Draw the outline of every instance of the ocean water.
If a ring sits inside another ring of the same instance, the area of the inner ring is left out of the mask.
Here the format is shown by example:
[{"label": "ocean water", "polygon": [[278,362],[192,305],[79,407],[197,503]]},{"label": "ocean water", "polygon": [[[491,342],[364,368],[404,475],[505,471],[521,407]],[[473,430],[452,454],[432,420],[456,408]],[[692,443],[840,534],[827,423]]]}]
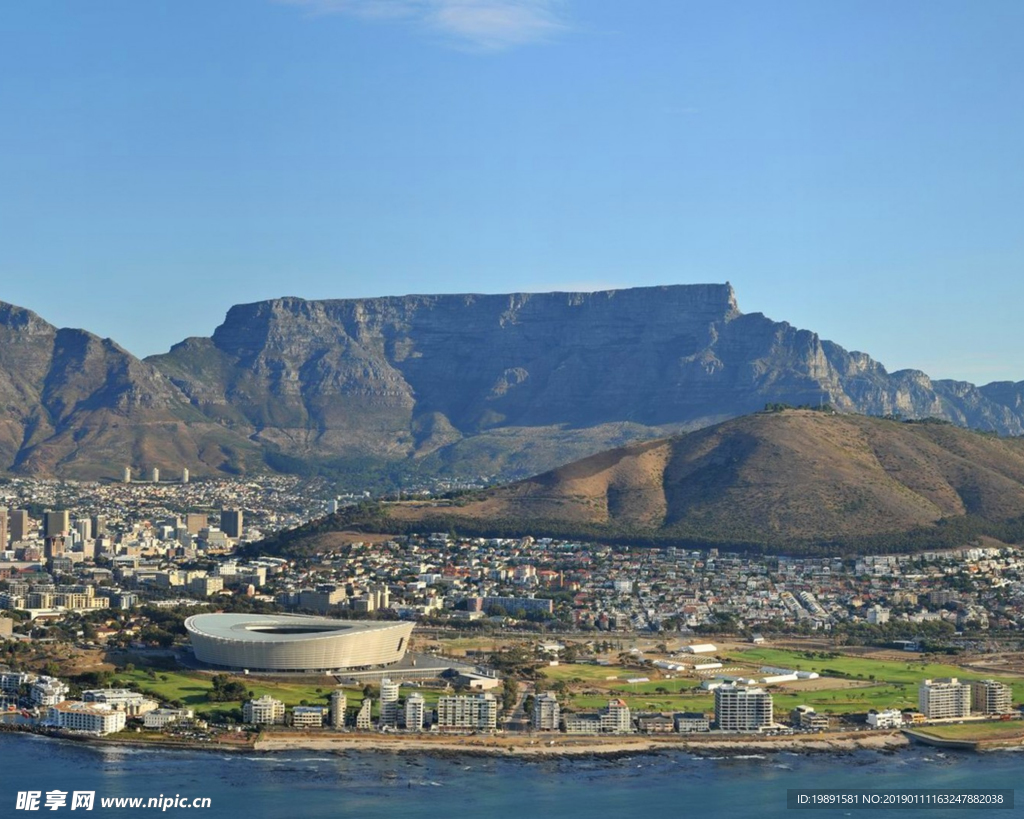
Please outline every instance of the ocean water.
[{"label": "ocean water", "polygon": [[[0,734],[0,817],[71,814],[96,817],[203,816],[213,819],[315,819],[319,817],[505,819],[667,817],[775,817],[908,816],[906,812],[882,809],[847,811],[836,807],[800,813],[786,807],[787,788],[1012,788],[1024,783],[1024,754],[1009,752],[982,755],[917,748],[890,754],[864,751],[846,755],[800,755],[786,753],[725,758],[703,757],[676,751],[618,759],[524,760],[467,756],[446,757],[366,752],[232,755],[212,752],[100,747],[33,736]],[[96,791],[96,804],[91,812],[62,808],[32,812],[16,810],[18,791]],[[99,798],[175,796],[211,798],[210,809],[102,808]],[[1015,809],[956,810],[928,807],[910,816],[1024,817],[1024,790]]]}]

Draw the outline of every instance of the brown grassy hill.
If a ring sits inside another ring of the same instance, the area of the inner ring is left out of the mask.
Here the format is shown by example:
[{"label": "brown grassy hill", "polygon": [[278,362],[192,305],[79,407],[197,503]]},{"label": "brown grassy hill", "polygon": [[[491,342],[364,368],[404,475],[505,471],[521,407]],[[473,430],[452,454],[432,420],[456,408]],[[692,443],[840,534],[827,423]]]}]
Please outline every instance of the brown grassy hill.
[{"label": "brown grassy hill", "polygon": [[998,522],[1024,516],[1024,441],[976,433],[942,423],[905,423],[877,418],[810,411],[790,410],[745,416],[683,436],[632,445],[595,455],[532,478],[448,503],[389,505],[387,515],[398,527],[461,526],[464,531],[491,531],[519,527],[524,534],[544,531],[646,535],[781,545],[790,542],[834,541],[905,533],[959,520]]}]

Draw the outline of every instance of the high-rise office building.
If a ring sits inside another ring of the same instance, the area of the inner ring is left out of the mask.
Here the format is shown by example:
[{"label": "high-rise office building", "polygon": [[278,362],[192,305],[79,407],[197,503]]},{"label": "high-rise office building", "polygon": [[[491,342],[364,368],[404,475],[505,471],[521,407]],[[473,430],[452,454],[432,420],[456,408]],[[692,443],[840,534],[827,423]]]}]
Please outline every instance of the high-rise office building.
[{"label": "high-rise office building", "polygon": [[188,532],[193,535],[198,535],[202,529],[207,528],[208,524],[208,516],[204,513],[195,513],[189,512],[185,518],[185,525]]},{"label": "high-rise office building", "polygon": [[8,510],[4,507],[0,507],[0,550],[6,549],[8,544]]},{"label": "high-rise office building", "polygon": [[771,694],[761,688],[730,685],[724,685],[715,689],[715,721],[719,730],[732,731],[756,731],[773,725],[773,703]]},{"label": "high-rise office building", "polygon": [[132,471],[130,466],[125,466],[123,470],[122,477],[122,482],[126,484],[131,483],[132,479]]},{"label": "high-rise office building", "polygon": [[151,470],[151,483],[159,483],[160,479],[160,473],[159,468],[153,467]]},{"label": "high-rise office building", "polygon": [[105,536],[107,533],[107,515],[96,515],[91,518],[93,537],[98,538]]},{"label": "high-rise office building", "polygon": [[31,525],[31,520],[27,510],[19,509],[10,512],[9,521],[11,542],[17,542],[27,540],[32,536]]},{"label": "high-rise office building", "polygon": [[190,474],[188,468],[183,468],[181,472],[181,484],[188,484],[190,480]]},{"label": "high-rise office building", "polygon": [[235,539],[241,538],[243,525],[243,514],[241,509],[224,509],[221,513],[221,520],[220,529],[229,537]]},{"label": "high-rise office building", "polygon": [[70,530],[70,525],[69,512],[65,510],[49,511],[49,510],[44,513],[43,530],[44,539],[48,539],[59,536],[65,536]]}]

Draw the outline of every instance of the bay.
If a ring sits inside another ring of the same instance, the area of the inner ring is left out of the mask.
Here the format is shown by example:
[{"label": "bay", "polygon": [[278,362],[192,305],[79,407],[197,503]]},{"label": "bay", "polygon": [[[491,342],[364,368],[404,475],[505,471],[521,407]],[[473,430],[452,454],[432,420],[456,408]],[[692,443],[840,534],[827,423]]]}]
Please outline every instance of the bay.
[{"label": "bay", "polygon": [[[18,791],[68,791],[68,806],[34,813],[85,815],[85,811],[69,809],[72,791],[96,791],[96,803],[89,817],[156,815],[158,809],[102,808],[101,797],[209,797],[212,807],[198,811],[169,806],[166,816],[198,815],[214,819],[270,819],[334,817],[433,819],[455,815],[499,819],[670,817],[794,817],[785,800],[789,788],[905,789],[910,788],[1013,788],[1024,779],[1024,755],[1011,752],[984,754],[943,752],[921,746],[894,753],[863,751],[845,755],[787,753],[720,758],[702,757],[676,751],[616,759],[595,758],[526,760],[469,756],[440,756],[362,752],[295,752],[261,755],[101,746],[18,734],[0,735],[0,817],[33,815],[15,810]],[[910,815],[990,817],[1024,816],[1024,804],[1011,809],[958,810],[931,808]],[[851,814],[864,817],[907,816],[904,811],[874,809]],[[831,808],[809,812],[811,817],[848,816],[852,812]]]}]

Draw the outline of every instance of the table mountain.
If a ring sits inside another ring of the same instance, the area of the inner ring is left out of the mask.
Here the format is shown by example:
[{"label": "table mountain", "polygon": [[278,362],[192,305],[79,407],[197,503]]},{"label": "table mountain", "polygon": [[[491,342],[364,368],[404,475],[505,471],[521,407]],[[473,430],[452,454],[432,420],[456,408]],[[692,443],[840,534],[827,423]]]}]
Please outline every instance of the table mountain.
[{"label": "table mountain", "polygon": [[761,409],[768,403],[832,406],[846,412],[944,418],[960,425],[1012,435],[1024,434],[1024,384],[998,383],[979,388],[962,382],[934,381],[918,371],[889,372],[867,355],[848,351],[812,332],[739,310],[732,287],[712,284],[641,288],[591,293],[414,296],[320,301],[286,298],[234,306],[210,338],[188,338],[164,354],[140,361],[115,344],[80,330],[58,330],[28,311],[5,304],[0,312],[0,469],[84,477],[119,474],[122,464],[203,470],[330,469],[358,483],[380,475],[526,476],[607,448],[699,427]]}]

